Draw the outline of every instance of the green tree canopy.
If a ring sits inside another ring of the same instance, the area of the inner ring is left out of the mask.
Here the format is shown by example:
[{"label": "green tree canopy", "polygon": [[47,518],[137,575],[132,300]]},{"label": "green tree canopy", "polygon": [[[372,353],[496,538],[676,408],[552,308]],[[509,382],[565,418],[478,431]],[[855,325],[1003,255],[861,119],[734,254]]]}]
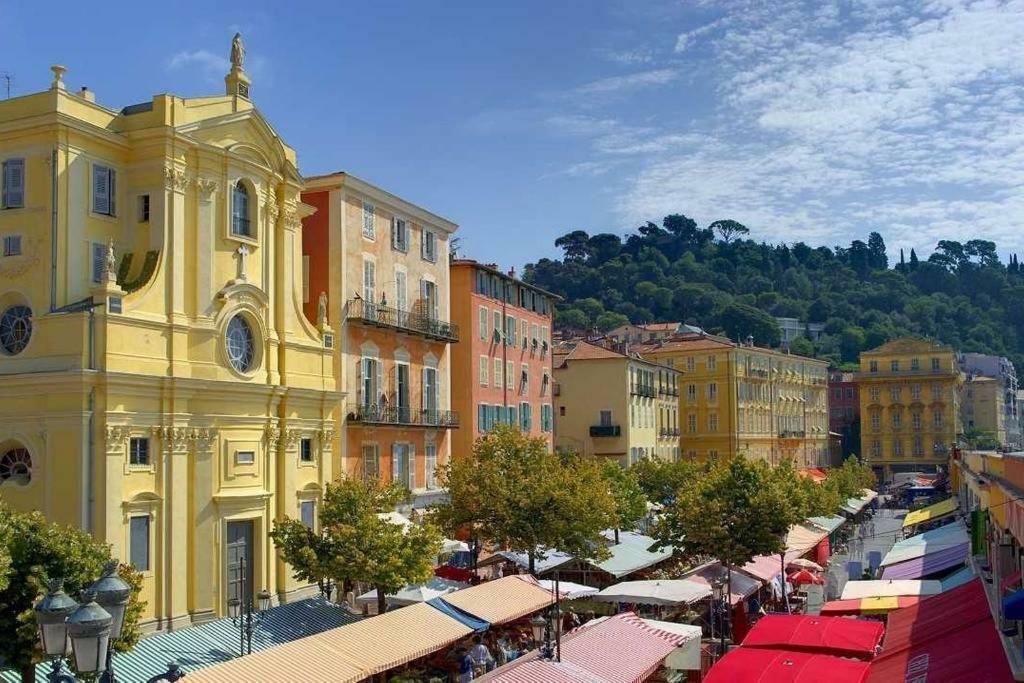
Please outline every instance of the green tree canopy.
[{"label": "green tree canopy", "polygon": [[549,453],[544,439],[525,436],[513,427],[501,425],[475,442],[472,457],[454,459],[441,469],[440,480],[449,493],[448,500],[435,510],[436,518],[443,528],[452,533],[461,528],[470,527],[475,535],[492,546],[528,554],[532,573],[536,558],[545,548],[560,551],[582,558],[603,559],[607,554],[601,531],[614,527],[618,518],[616,501],[600,464],[571,454]]},{"label": "green tree canopy", "polygon": [[647,513],[647,499],[640,485],[636,472],[631,468],[624,468],[614,462],[610,461],[604,464],[604,475],[610,487],[611,493],[615,503],[615,521],[614,526],[617,543],[619,530],[632,530]]}]

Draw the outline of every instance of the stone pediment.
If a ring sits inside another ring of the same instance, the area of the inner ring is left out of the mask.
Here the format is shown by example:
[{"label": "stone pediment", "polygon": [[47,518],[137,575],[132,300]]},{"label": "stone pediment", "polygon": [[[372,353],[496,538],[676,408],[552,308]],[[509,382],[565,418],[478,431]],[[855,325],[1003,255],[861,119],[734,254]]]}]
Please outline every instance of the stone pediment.
[{"label": "stone pediment", "polygon": [[251,283],[233,280],[216,294],[217,301],[223,305],[229,302],[233,302],[237,304],[246,304],[255,309],[266,309],[269,305],[269,298],[263,290]]},{"label": "stone pediment", "polygon": [[256,110],[249,110],[203,120],[183,126],[181,130],[198,140],[223,149],[238,157],[272,170],[287,175],[294,175],[293,165],[290,161],[287,148],[273,129]]}]

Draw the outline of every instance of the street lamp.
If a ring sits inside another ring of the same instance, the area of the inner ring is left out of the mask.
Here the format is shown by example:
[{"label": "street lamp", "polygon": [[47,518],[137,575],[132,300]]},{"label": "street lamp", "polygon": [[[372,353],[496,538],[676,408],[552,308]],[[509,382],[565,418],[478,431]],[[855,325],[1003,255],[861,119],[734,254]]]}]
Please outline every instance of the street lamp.
[{"label": "street lamp", "polygon": [[726,609],[725,601],[726,587],[726,581],[721,577],[715,577],[711,582],[715,612],[716,610],[719,614],[720,646],[720,656],[724,656],[726,652],[726,625],[725,621]]},{"label": "street lamp", "polygon": [[[94,583],[90,589],[95,595],[96,603],[110,615],[111,623],[109,639],[111,643],[122,638],[124,617],[131,591],[131,587],[117,575],[119,561],[113,560],[106,564],[99,580]],[[106,667],[100,683],[113,683],[114,679],[113,658],[113,648],[108,644],[106,651]]]},{"label": "street lamp", "polygon": [[254,616],[258,621],[270,607],[271,594],[266,588],[257,593],[258,609],[254,614],[252,593],[249,584],[245,557],[241,557],[237,566],[239,574],[238,586],[241,597],[232,597],[227,600],[228,612],[234,625],[240,628],[240,656],[252,653],[252,636],[254,629]]},{"label": "street lamp", "polygon": [[[82,592],[82,604],[77,603],[63,592],[63,578],[55,578],[47,582],[49,591],[35,606],[35,614],[40,636],[40,644],[45,656],[53,661],[48,678],[51,683],[76,683],[76,679],[69,673],[62,671],[63,659],[67,654],[69,640],[77,672],[91,677],[102,671],[102,681],[115,682],[111,665],[111,648],[113,638],[114,616],[96,601],[100,595],[92,587]],[[105,591],[102,599],[111,603],[113,608],[117,609],[116,603],[121,605],[118,636],[123,628],[123,614],[129,595],[122,597],[117,583],[109,581],[108,565],[95,585]],[[171,663],[166,672],[152,678],[148,683],[164,680],[174,682],[185,676],[176,663]],[[130,588],[114,576],[124,586],[130,595]],[[114,573],[118,565],[114,562]]]}]

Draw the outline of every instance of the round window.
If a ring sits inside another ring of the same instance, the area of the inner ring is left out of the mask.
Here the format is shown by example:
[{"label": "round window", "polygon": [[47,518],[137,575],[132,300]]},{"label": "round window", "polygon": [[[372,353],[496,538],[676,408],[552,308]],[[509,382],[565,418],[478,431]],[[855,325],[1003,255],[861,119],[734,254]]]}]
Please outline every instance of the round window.
[{"label": "round window", "polygon": [[28,345],[32,332],[32,312],[29,307],[22,305],[16,305],[7,309],[0,318],[0,347],[9,354],[13,355],[21,352]]},{"label": "round window", "polygon": [[237,315],[228,322],[226,344],[228,357],[233,367],[240,372],[247,372],[251,370],[254,364],[255,354],[255,338],[251,326],[242,316]]},{"label": "round window", "polygon": [[32,467],[31,456],[25,448],[17,447],[6,451],[0,458],[0,483],[10,481],[22,485],[27,485],[31,481]]}]

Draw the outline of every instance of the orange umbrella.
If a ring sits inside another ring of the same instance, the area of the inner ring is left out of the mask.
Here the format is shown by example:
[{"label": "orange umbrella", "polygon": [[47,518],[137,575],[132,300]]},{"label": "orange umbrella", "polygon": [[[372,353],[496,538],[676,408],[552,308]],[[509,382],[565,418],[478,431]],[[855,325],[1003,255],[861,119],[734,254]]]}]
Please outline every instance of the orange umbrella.
[{"label": "orange umbrella", "polygon": [[825,584],[825,580],[822,576],[817,575],[806,569],[803,569],[788,576],[788,581],[794,585],[809,584],[816,584],[821,585]]}]

